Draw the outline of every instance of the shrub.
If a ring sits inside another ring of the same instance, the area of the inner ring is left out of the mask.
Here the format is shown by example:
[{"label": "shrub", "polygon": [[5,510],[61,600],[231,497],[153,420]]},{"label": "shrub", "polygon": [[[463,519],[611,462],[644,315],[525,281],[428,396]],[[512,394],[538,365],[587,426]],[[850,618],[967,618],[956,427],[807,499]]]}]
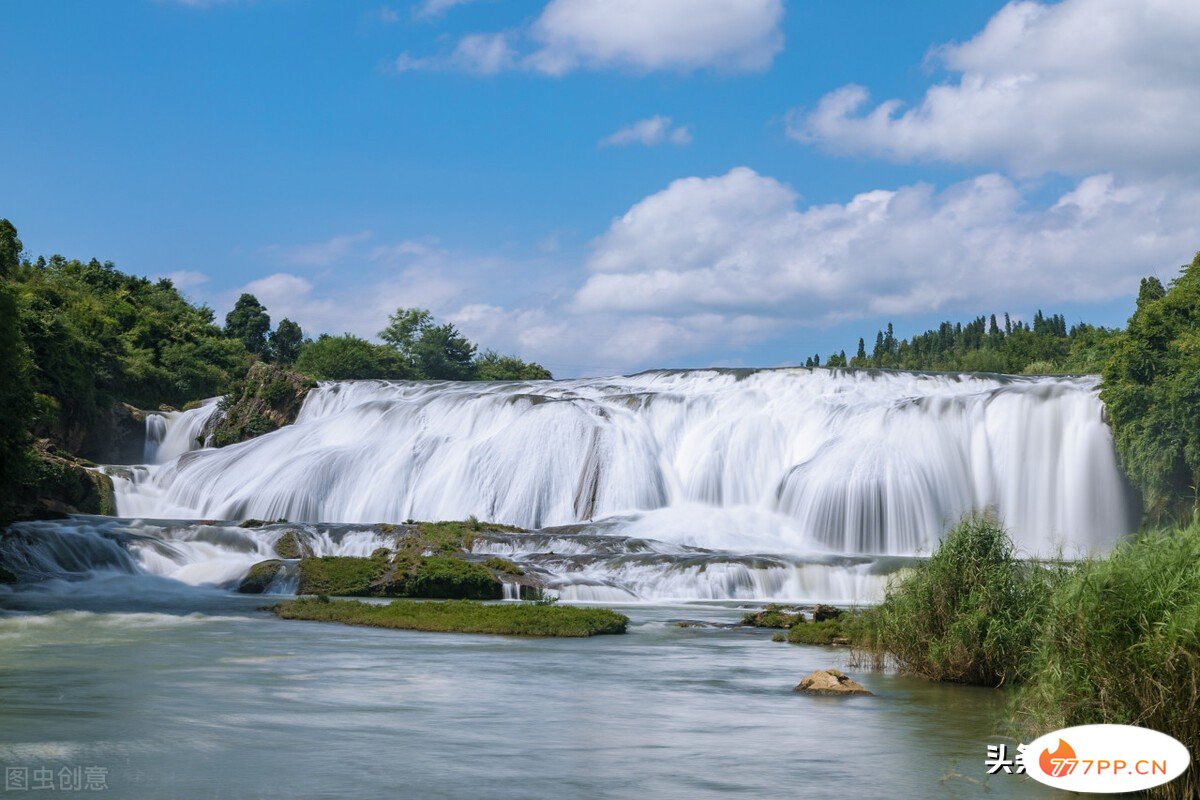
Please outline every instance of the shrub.
[{"label": "shrub", "polygon": [[[1107,559],[1086,562],[1061,577],[1048,600],[1044,622],[1032,653],[1028,684],[1019,695],[1019,707],[1030,728],[1043,732],[1060,727],[1097,723],[1131,724],[1159,730],[1177,738],[1194,753],[1200,749],[1200,524],[1184,530],[1152,532],[1117,548]],[[1186,775],[1149,793],[1159,798],[1194,797],[1200,790],[1200,774],[1195,763]]]},{"label": "shrub", "polygon": [[859,653],[880,662],[887,656],[893,657],[903,671],[936,680],[995,686],[1019,679],[1035,627],[1035,621],[1048,593],[1048,577],[1040,567],[1019,561],[1005,531],[990,515],[973,514],[965,517],[947,533],[933,555],[889,588],[882,603],[860,616],[853,626],[852,638]]}]

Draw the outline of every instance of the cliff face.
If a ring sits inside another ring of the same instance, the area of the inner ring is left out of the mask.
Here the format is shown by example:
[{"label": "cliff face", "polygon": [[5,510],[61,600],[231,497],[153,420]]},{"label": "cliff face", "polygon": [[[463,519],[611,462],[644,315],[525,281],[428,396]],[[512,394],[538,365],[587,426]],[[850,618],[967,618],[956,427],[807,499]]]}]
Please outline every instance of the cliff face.
[{"label": "cliff face", "polygon": [[234,386],[221,402],[220,409],[204,432],[205,437],[211,436],[211,443],[218,447],[236,443],[262,435],[294,422],[308,393],[316,384],[310,379],[277,366],[259,362],[252,366],[244,379]]}]

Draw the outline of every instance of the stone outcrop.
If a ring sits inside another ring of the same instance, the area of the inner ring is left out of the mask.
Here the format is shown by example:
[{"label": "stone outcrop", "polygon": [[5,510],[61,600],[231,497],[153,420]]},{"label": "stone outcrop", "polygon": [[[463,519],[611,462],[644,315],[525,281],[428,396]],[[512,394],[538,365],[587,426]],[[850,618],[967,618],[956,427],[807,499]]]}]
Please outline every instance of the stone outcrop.
[{"label": "stone outcrop", "polygon": [[252,566],[249,572],[236,588],[239,593],[252,594],[262,594],[279,575],[285,569],[282,560],[273,559],[260,562]]},{"label": "stone outcrop", "polygon": [[795,687],[794,691],[799,692],[818,695],[873,695],[870,691],[837,669],[827,669],[817,671],[806,677]]},{"label": "stone outcrop", "polygon": [[245,377],[234,386],[221,402],[220,411],[212,417],[201,434],[206,437],[211,436],[212,445],[219,447],[247,440],[278,429],[295,421],[306,396],[316,383],[310,379],[277,366],[259,362],[252,366]]}]

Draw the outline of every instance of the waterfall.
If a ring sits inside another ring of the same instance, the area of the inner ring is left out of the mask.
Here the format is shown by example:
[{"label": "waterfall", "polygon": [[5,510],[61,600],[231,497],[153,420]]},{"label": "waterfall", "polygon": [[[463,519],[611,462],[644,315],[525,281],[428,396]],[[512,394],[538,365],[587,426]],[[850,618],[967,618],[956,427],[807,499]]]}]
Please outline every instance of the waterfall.
[{"label": "waterfall", "polygon": [[358,381],[326,383],[311,392],[295,424],[239,445],[187,452],[118,481],[118,508],[125,516],[220,519],[254,518],[357,523],[477,518],[536,528],[624,516],[626,528],[648,528],[656,540],[742,552],[914,555],[930,551],[947,524],[969,509],[995,509],[1021,550],[1033,556],[1101,552],[1130,529],[1135,512],[1121,476],[1094,378],[1036,378],[822,369],[661,371],[617,378],[491,383]]},{"label": "waterfall", "polygon": [[205,443],[201,439],[205,426],[218,409],[217,404],[220,397],[206,399],[195,408],[184,411],[158,412],[146,412],[146,439],[144,449],[144,463],[157,464],[173,460],[185,453],[203,447]]},{"label": "waterfall", "polygon": [[[316,555],[366,555],[395,543],[388,522],[476,518],[531,528],[522,534],[490,531],[476,535],[469,558],[508,557],[554,595],[577,601],[777,600],[858,603],[878,601],[890,576],[935,546],[946,526],[971,509],[994,509],[1026,556],[1073,556],[1102,552],[1135,525],[1137,508],[1119,471],[1096,380],[816,369],[661,371],[617,378],[491,383],[355,381],[324,383],[310,393],[295,424],[223,449],[203,447],[199,438],[218,405],[148,416],[145,466],[110,468],[122,519],[91,517],[16,524],[0,541],[0,561],[26,584],[136,595],[198,587],[234,588],[256,562],[277,558],[275,543],[286,531],[301,537]],[[290,561],[268,592],[295,592],[295,564]],[[235,521],[248,518],[282,522],[243,528]]]}]

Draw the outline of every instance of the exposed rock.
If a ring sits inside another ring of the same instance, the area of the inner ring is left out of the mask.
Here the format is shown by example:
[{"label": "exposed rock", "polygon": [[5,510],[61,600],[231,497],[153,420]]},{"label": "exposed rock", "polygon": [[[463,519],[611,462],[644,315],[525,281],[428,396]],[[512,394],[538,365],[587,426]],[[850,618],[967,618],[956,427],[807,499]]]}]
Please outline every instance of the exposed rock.
[{"label": "exposed rock", "polygon": [[18,579],[14,573],[2,566],[0,566],[0,584],[13,584],[17,583]]},{"label": "exposed rock", "polygon": [[211,436],[212,445],[219,447],[247,440],[270,432],[295,421],[305,398],[316,383],[308,378],[274,365],[259,362],[252,366],[244,379],[238,382],[220,402],[219,412],[212,416],[201,435]]},{"label": "exposed rock", "polygon": [[835,619],[842,615],[843,610],[833,606],[823,604],[817,604],[814,608],[812,613],[814,622],[822,622],[829,619]]},{"label": "exposed rock", "polygon": [[129,404],[116,403],[104,411],[84,419],[70,418],[69,422],[57,415],[50,421],[44,421],[35,426],[34,433],[36,437],[48,439],[58,451],[65,453],[76,453],[90,461],[109,464],[137,464],[143,461],[145,434],[145,413]]},{"label": "exposed rock", "polygon": [[273,559],[260,562],[251,567],[250,571],[237,587],[238,593],[255,594],[263,594],[284,568],[283,562],[277,559]]},{"label": "exposed rock", "polygon": [[61,453],[48,440],[38,440],[29,452],[29,477],[15,505],[13,517],[20,519],[50,519],[78,513],[112,515],[116,513],[115,497],[111,478],[95,469],[93,464]]},{"label": "exposed rock", "polygon": [[870,691],[837,669],[818,670],[806,677],[795,687],[794,691],[820,695],[873,695]]},{"label": "exposed rock", "polygon": [[314,552],[310,544],[304,539],[299,531],[289,529],[275,543],[275,552],[283,559],[296,559],[313,556]]}]

